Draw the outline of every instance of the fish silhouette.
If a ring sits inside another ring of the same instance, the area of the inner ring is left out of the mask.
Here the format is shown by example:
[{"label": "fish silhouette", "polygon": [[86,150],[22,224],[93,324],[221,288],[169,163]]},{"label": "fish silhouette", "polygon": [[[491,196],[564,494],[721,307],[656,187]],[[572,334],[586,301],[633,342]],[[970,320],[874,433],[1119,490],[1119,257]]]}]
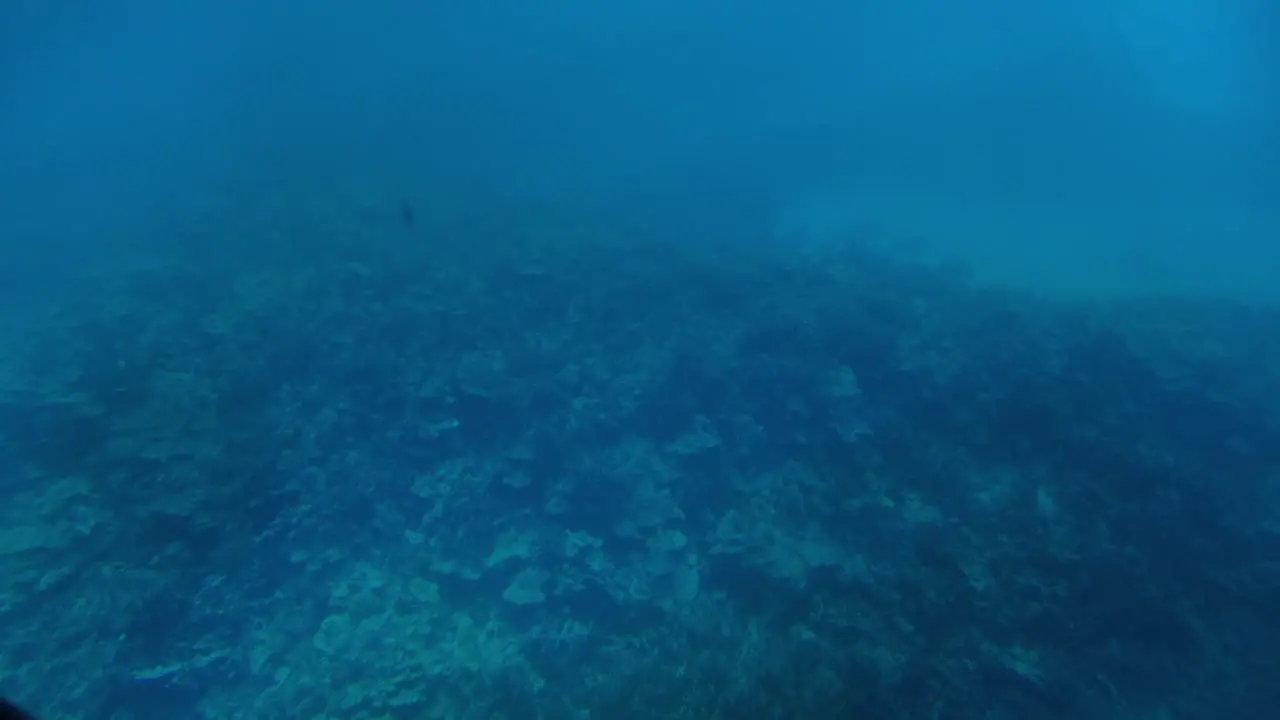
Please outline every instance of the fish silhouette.
[{"label": "fish silhouette", "polygon": [[413,229],[415,226],[415,216],[413,207],[408,200],[402,200],[400,206],[400,218],[403,226],[408,229]]}]

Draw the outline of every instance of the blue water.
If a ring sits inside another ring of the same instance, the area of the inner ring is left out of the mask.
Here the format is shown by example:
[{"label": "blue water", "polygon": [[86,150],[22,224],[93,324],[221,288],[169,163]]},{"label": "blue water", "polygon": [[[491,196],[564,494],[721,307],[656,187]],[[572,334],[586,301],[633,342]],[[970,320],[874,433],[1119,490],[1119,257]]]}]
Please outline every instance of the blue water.
[{"label": "blue water", "polygon": [[117,4],[14,3],[0,11],[0,693],[45,719],[437,720],[598,718],[1175,719],[1269,717],[1280,696],[1280,159],[1280,15],[1259,3],[1131,0],[1064,4],[903,2],[874,7],[779,2],[465,3],[133,0]]}]

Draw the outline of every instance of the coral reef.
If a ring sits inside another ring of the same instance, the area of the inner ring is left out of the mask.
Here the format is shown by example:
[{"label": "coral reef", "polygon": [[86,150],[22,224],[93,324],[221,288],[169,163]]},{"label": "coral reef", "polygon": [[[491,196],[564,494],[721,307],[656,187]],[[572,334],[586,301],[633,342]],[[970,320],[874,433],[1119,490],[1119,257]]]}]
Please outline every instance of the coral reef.
[{"label": "coral reef", "polygon": [[785,240],[739,244],[644,235],[555,208],[491,196],[416,208],[408,220],[371,228],[357,220],[278,223],[279,231],[210,231],[148,267],[97,273],[58,309],[8,328],[0,396],[0,573],[0,679],[55,717],[333,720],[551,718],[1142,718],[1263,717],[1276,705],[1280,672],[1280,313],[1262,308],[1172,298],[1073,305],[976,286],[957,273],[881,257],[856,241],[801,254]]}]

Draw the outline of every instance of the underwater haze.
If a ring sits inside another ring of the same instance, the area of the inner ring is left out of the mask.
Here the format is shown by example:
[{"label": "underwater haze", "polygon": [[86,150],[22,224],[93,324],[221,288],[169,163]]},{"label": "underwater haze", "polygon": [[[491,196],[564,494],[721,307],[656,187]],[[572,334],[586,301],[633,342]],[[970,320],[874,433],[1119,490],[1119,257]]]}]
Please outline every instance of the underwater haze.
[{"label": "underwater haze", "polygon": [[182,213],[221,187],[364,184],[370,193],[463,176],[504,188],[631,207],[640,192],[655,216],[760,213],[784,232],[838,233],[870,223],[930,254],[962,260],[993,281],[1073,293],[1188,292],[1275,297],[1280,196],[1280,63],[1276,11],[1265,3],[1194,0],[1057,3],[990,2],[958,8],[933,0],[885,4],[820,3],[794,7],[773,1],[477,3],[336,2],[131,2],[106,7],[86,2],[26,3],[6,12],[12,49],[4,54],[3,181],[29,188],[6,192],[5,225],[71,242],[75,251],[103,240],[68,241],[86,227],[153,225],[158,205]]},{"label": "underwater haze", "polygon": [[1280,6],[1257,0],[1123,0],[846,3],[761,0],[500,1],[24,0],[0,7],[0,694],[44,720],[541,720],[576,719],[1193,720],[1271,716],[1280,700],[1280,123]]}]

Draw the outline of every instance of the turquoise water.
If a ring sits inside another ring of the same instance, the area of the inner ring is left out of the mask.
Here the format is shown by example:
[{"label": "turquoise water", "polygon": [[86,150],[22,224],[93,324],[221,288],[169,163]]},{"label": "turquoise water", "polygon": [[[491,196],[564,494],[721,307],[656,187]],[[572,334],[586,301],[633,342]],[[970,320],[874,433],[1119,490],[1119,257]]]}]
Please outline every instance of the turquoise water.
[{"label": "turquoise water", "polygon": [[1280,72],[1275,11],[1242,3],[1075,3],[1070,9],[997,2],[961,9],[915,0],[884,9],[746,2],[361,4],[131,1],[103,10],[75,3],[15,4],[0,15],[0,693],[47,719],[898,718],[1266,718],[1276,703],[1280,533]]}]

